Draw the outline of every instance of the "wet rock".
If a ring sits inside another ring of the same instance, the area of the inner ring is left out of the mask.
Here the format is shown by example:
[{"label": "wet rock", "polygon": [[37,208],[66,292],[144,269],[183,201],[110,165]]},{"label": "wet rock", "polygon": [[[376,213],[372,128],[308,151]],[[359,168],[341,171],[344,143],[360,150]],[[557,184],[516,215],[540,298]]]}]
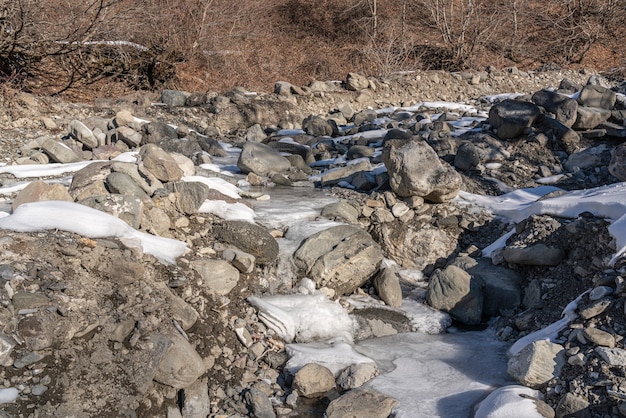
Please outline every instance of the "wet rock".
[{"label": "wet rock", "polygon": [[35,180],[29,184],[22,190],[18,194],[12,202],[11,207],[13,211],[20,205],[25,203],[49,200],[59,200],[72,202],[74,200],[63,185],[59,184],[48,184],[40,180]]},{"label": "wet rock", "polygon": [[241,221],[230,221],[214,226],[214,230],[217,239],[232,245],[245,252],[253,255],[259,263],[266,264],[274,261],[278,258],[279,247],[276,239],[272,236],[268,230],[260,226]]},{"label": "wet rock", "polygon": [[354,418],[358,417],[379,418],[385,418],[389,417],[394,407],[398,405],[398,401],[371,389],[360,389],[353,389],[330,403],[326,411],[326,418]]},{"label": "wet rock", "polygon": [[582,89],[578,98],[578,102],[582,105],[588,107],[595,107],[605,109],[611,109],[614,107],[616,100],[616,93],[605,87],[598,85],[586,85]]},{"label": "wet rock", "polygon": [[524,385],[533,388],[538,388],[552,379],[559,376],[562,368],[566,361],[564,348],[561,345],[552,343],[547,340],[540,340],[529,344],[508,360],[508,373],[517,380]]},{"label": "wet rock", "polygon": [[562,261],[566,254],[562,249],[547,246],[541,243],[540,243],[526,247],[517,247],[509,246],[505,248],[503,254],[505,261],[510,263],[527,265],[548,266],[556,266]]},{"label": "wet rock", "polygon": [[160,360],[154,378],[155,381],[179,389],[188,387],[196,381],[205,371],[205,367],[202,359],[200,356],[187,340],[178,334],[171,334],[166,337],[169,342],[169,346],[163,356]]},{"label": "wet rock", "polygon": [[532,101],[539,106],[541,106],[549,112],[555,115],[555,118],[566,126],[571,127],[577,119],[578,102],[571,98],[553,91],[543,89],[534,93],[532,97]]},{"label": "wet rock", "polygon": [[589,409],[590,404],[589,401],[582,397],[570,392],[568,392],[560,399],[556,408],[556,418],[563,418],[569,417],[574,418],[591,418],[592,415]]},{"label": "wet rock", "polygon": [[393,307],[400,307],[402,304],[402,291],[400,286],[400,282],[397,269],[394,267],[383,267],[376,276],[373,281],[374,286],[380,299],[385,302],[386,305]]},{"label": "wet rock", "polygon": [[153,144],[146,144],[140,149],[139,154],[142,160],[144,167],[158,179],[163,182],[174,181],[180,180],[183,176],[183,172],[178,165],[175,159],[169,154],[159,147]]},{"label": "wet rock", "polygon": [[201,260],[196,260],[191,263],[192,268],[200,275],[203,281],[203,285],[207,287],[212,292],[222,295],[226,295],[237,285],[239,278],[239,271],[225,260],[203,259]]},{"label": "wet rock", "polygon": [[392,189],[400,197],[420,196],[427,200],[438,203],[453,199],[457,194],[461,185],[461,177],[452,167],[438,159],[436,152],[425,142],[420,140],[390,140],[385,143],[383,151],[383,159],[389,175],[389,183]]},{"label": "wet rock", "polygon": [[313,363],[308,363],[296,373],[291,387],[298,392],[302,396],[308,398],[313,398],[320,397],[335,387],[335,379],[332,372],[327,368],[319,364]]},{"label": "wet rock", "polygon": [[480,324],[482,318],[483,302],[483,295],[480,281],[472,277],[469,273],[454,265],[450,265],[443,270],[439,269],[434,271],[429,281],[426,299],[427,303],[434,308],[447,312],[455,319],[462,323],[470,325]]},{"label": "wet rock", "polygon": [[534,103],[519,100],[507,99],[491,107],[489,113],[488,122],[495,130],[498,137],[502,139],[513,139],[523,134],[525,130],[533,125],[540,113],[539,108]]},{"label": "wet rock", "polygon": [[254,173],[261,176],[266,176],[272,173],[287,172],[291,166],[288,160],[277,151],[264,144],[253,142],[246,142],[243,146],[237,164],[238,168],[245,173]]},{"label": "wet rock", "polygon": [[86,125],[81,122],[77,120],[72,120],[68,126],[68,134],[75,139],[81,143],[87,148],[90,149],[94,148],[98,146],[98,141],[95,137],[92,131]]},{"label": "wet rock", "polygon": [[366,231],[354,226],[340,225],[316,233],[307,238],[294,254],[294,261],[304,274],[316,282],[320,288],[325,286],[334,290],[339,294],[350,294],[374,275],[382,260],[383,255],[380,247]]},{"label": "wet rock", "polygon": [[81,157],[76,154],[71,148],[64,144],[49,138],[44,140],[41,146],[42,150],[48,155],[51,161],[58,163],[69,163],[81,161]]}]

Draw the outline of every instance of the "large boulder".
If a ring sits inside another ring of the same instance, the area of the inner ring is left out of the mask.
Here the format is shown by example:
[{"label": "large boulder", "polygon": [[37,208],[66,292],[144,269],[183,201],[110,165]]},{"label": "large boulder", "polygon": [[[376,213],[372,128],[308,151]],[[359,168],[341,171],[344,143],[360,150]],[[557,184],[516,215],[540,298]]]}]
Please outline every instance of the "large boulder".
[{"label": "large boulder", "polygon": [[366,231],[356,226],[340,225],[316,233],[307,238],[294,254],[294,262],[301,271],[317,283],[319,287],[325,286],[334,290],[338,294],[349,294],[368,280],[376,273],[383,258],[382,250]]},{"label": "large boulder", "polygon": [[483,296],[481,282],[462,269],[453,265],[451,265],[442,270],[440,269],[435,270],[429,281],[426,300],[428,304],[434,308],[447,312],[455,319],[462,323],[470,325],[478,324],[481,322],[483,306]]},{"label": "large boulder", "polygon": [[176,389],[181,389],[191,385],[205,372],[206,368],[202,358],[188,341],[180,335],[172,333],[166,337],[169,343],[167,350],[159,362],[154,378],[155,381],[172,387]]},{"label": "large boulder", "polygon": [[519,100],[507,99],[491,107],[488,118],[489,124],[495,129],[497,136],[503,139],[512,139],[522,135],[527,128],[532,126],[535,121],[540,114],[540,110],[538,106],[533,103]]},{"label": "large boulder", "polygon": [[626,181],[626,144],[622,143],[615,148],[612,153],[611,159],[608,168],[610,173],[620,181]]},{"label": "large boulder", "polygon": [[612,109],[616,102],[617,96],[615,92],[605,87],[598,85],[586,85],[582,89],[578,98],[578,101],[581,105],[589,107],[596,107],[606,109]]},{"label": "large boulder", "polygon": [[554,378],[559,376],[562,368],[566,361],[565,351],[563,346],[551,342],[547,340],[540,340],[529,344],[509,359],[508,366],[508,373],[518,381],[524,385],[532,388],[538,388]]},{"label": "large boulder", "polygon": [[284,172],[288,171],[291,166],[290,162],[277,151],[267,145],[255,142],[246,142],[243,146],[237,164],[238,168],[243,172],[247,174],[251,172],[261,176],[266,176],[271,173]]},{"label": "large boulder", "polygon": [[340,397],[333,400],[329,405],[324,416],[328,418],[346,418],[357,417],[380,418],[386,418],[390,416],[392,411],[398,404],[397,400],[370,389],[362,389],[360,388],[349,391]]},{"label": "large boulder", "polygon": [[461,176],[448,164],[440,160],[434,150],[425,142],[421,140],[400,140],[394,139],[385,142],[383,152],[383,160],[389,175],[389,182],[392,189],[397,195],[403,197],[420,196],[429,201],[438,203],[450,200],[458,194],[462,181]]},{"label": "large boulder", "polygon": [[577,116],[578,102],[570,97],[560,94],[554,91],[544,89],[533,94],[532,101],[539,106],[541,106],[549,112],[555,115],[555,118],[566,126],[571,127],[575,123]]},{"label": "large boulder", "polygon": [[302,125],[302,129],[309,135],[316,136],[331,136],[333,133],[333,129],[331,124],[325,119],[319,116],[311,115],[303,120]]},{"label": "large boulder", "polygon": [[163,182],[174,181],[180,180],[183,176],[183,172],[174,158],[168,153],[161,148],[154,144],[146,144],[140,149],[139,154],[143,162],[143,166],[159,180]]}]

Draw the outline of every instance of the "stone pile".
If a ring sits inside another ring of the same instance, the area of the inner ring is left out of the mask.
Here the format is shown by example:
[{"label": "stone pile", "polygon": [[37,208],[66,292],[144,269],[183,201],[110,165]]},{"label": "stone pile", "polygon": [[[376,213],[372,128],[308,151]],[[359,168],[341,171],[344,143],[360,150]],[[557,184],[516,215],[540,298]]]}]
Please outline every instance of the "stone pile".
[{"label": "stone pile", "polygon": [[[547,409],[559,415],[626,416],[626,383],[620,368],[624,368],[624,265],[606,266],[614,249],[605,221],[584,214],[575,220],[536,215],[517,224],[504,249],[482,259],[480,251],[508,228],[490,215],[457,205],[454,199],[460,189],[496,194],[510,188],[549,183],[568,189],[624,181],[625,100],[594,76],[583,86],[564,79],[558,89],[534,90],[531,95],[474,101],[472,107],[441,103],[398,108],[356,109],[357,104],[376,104],[375,96],[386,84],[350,73],[343,84],[318,82],[303,88],[279,81],[274,94],[256,95],[239,88],[220,96],[164,90],[159,105],[144,111],[161,116],[200,113],[175,127],[122,109],[112,117],[91,116],[68,121],[65,133],[43,135],[20,148],[19,164],[75,163],[80,167],[67,187],[44,179],[32,182],[12,198],[12,211],[27,203],[44,200],[65,200],[94,208],[120,218],[137,230],[184,241],[190,250],[173,264],[164,264],[116,239],[89,239],[65,232],[19,233],[1,230],[0,355],[3,386],[19,388],[19,401],[6,407],[8,416],[96,416],[112,410],[122,415],[293,417],[306,413],[330,416],[389,416],[398,401],[362,387],[379,372],[371,363],[332,371],[314,362],[292,373],[286,370],[285,342],[246,300],[257,294],[294,292],[305,277],[333,299],[360,292],[378,299],[378,308],[349,313],[358,325],[355,339],[412,331],[414,327],[398,308],[406,297],[421,300],[450,315],[457,325],[480,325],[497,316],[498,336],[511,342],[558,319],[564,306],[587,289],[594,289],[580,299],[576,315],[555,342],[539,341],[513,355],[508,373],[520,383],[543,391]],[[260,193],[228,195],[197,179],[216,176],[233,186],[288,187],[300,191],[317,186],[331,188],[338,201],[323,208],[319,216],[344,223],[306,238],[283,266],[278,241],[285,231],[198,212],[206,201],[240,202],[253,206]],[[229,145],[242,148],[236,164],[243,175],[232,178],[203,167],[227,156]],[[337,107],[309,114],[305,102],[330,97]],[[400,269],[417,269],[428,277],[427,283],[406,279]],[[488,76],[456,77],[461,82],[479,86]],[[9,174],[1,174],[3,187],[16,182]]]}]

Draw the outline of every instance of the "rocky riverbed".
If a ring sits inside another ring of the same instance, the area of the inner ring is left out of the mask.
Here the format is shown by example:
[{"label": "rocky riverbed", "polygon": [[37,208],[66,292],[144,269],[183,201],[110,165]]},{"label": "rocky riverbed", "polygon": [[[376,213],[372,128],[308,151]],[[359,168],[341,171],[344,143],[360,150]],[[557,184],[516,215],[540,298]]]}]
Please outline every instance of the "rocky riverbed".
[{"label": "rocky riverbed", "polygon": [[[342,82],[314,82],[304,87],[278,81],[273,93],[250,92],[240,88],[224,93],[187,93],[173,90],[77,104],[5,89],[0,108],[0,148],[6,165],[0,166],[0,280],[0,346],[2,415],[7,417],[50,416],[287,417],[294,416],[389,416],[398,402],[366,384],[381,371],[369,361],[334,370],[312,362],[298,369],[288,365],[296,343],[338,337],[290,326],[271,304],[277,295],[312,296],[339,302],[329,322],[345,322],[346,343],[407,332],[439,332],[452,323],[461,330],[493,326],[499,339],[511,344],[560,320],[562,325],[550,339],[533,340],[510,355],[509,375],[533,390],[537,413],[546,416],[626,416],[624,278],[622,202],[590,204],[584,212],[563,213],[563,204],[522,216],[498,215],[506,200],[488,208],[477,196],[501,196],[522,188],[541,190],[534,198],[549,203],[583,188],[621,197],[626,173],[625,86],[588,71],[521,72],[513,68],[472,73],[420,72],[373,80],[351,73]],[[402,308],[415,301],[437,308],[437,326],[422,329]],[[254,215],[274,211],[267,199],[296,208],[285,215]],[[494,251],[483,251],[507,232],[509,239]],[[318,213],[307,214],[315,205],[301,201],[320,201]],[[366,299],[366,308],[353,301]]]}]

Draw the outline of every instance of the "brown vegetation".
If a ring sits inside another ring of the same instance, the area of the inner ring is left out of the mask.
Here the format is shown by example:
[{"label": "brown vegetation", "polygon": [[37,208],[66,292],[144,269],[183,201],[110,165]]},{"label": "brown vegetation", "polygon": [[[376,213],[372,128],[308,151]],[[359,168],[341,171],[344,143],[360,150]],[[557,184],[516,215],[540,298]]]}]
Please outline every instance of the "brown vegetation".
[{"label": "brown vegetation", "polygon": [[237,85],[252,89],[268,90],[279,79],[302,85],[313,79],[342,79],[349,70],[374,75],[418,69],[481,69],[488,65],[503,67],[515,65],[524,69],[545,66],[590,66],[600,70],[623,69],[625,47],[621,33],[626,16],[626,0],[426,0],[293,0],[239,1],[236,6],[228,0],[0,0],[0,80],[22,88],[48,94],[69,93],[87,96],[119,93],[123,90],[173,88],[192,90],[225,90]]}]

